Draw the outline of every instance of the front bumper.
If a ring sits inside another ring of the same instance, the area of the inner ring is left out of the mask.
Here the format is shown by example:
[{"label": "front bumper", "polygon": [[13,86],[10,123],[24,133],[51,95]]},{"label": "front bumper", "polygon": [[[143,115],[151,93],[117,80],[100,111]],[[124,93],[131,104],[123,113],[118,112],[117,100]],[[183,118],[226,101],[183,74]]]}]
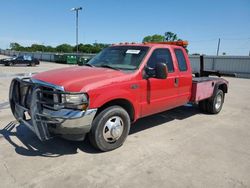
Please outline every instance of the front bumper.
[{"label": "front bumper", "polygon": [[[85,134],[90,131],[92,122],[96,113],[97,109],[88,109],[84,111],[69,109],[64,108],[62,102],[61,104],[57,96],[69,92],[65,92],[63,87],[58,86],[36,80],[33,80],[29,78],[24,78],[22,79],[16,78],[12,80],[9,93],[10,106],[13,114],[17,120],[21,123],[25,125],[36,134],[38,138],[42,141],[50,139],[54,135],[60,135],[63,137],[74,140],[80,140],[84,139]],[[49,88],[49,92],[53,99],[52,101],[45,101],[40,98],[44,93],[48,93],[48,91],[44,91],[43,88]]]}]

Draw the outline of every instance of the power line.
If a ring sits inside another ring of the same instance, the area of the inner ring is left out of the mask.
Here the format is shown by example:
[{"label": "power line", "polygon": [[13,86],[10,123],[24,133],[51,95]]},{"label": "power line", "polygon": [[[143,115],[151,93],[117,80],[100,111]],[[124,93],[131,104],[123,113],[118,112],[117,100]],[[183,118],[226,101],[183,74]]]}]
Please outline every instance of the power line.
[{"label": "power line", "polygon": [[222,38],[220,39],[227,40],[239,40],[237,41],[244,40],[250,40],[250,37],[246,38]]},{"label": "power line", "polygon": [[189,40],[189,42],[193,42],[191,43],[196,42],[207,42],[216,41],[218,39],[209,39],[205,40],[196,40],[192,41],[194,40]]},{"label": "power line", "polygon": [[[193,43],[196,42],[207,42],[216,41],[219,39],[217,38],[211,38],[211,39],[197,40],[190,40],[188,41]],[[240,41],[245,40],[250,40],[250,37],[245,37],[247,38],[219,38],[222,40],[227,40],[228,41],[233,40],[238,41],[236,40]]]}]

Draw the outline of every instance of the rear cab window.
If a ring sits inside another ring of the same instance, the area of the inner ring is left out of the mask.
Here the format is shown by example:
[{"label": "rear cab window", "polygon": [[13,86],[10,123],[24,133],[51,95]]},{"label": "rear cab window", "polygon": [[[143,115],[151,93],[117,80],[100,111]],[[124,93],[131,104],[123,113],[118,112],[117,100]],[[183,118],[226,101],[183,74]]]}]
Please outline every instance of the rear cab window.
[{"label": "rear cab window", "polygon": [[182,50],[180,49],[174,49],[175,54],[177,59],[178,67],[181,72],[187,71],[188,67],[187,69],[187,64],[185,56]]},{"label": "rear cab window", "polygon": [[148,61],[147,66],[151,68],[155,68],[156,64],[159,63],[165,63],[167,65],[168,71],[169,73],[174,72],[174,68],[171,54],[169,49],[165,48],[157,48],[159,49],[155,49],[151,55]]}]

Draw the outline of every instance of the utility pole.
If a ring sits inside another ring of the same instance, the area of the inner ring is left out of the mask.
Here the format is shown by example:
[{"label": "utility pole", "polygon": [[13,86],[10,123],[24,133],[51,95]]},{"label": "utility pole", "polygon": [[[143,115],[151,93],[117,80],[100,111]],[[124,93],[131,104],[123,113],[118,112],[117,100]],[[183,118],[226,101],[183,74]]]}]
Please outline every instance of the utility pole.
[{"label": "utility pole", "polygon": [[78,14],[79,10],[82,10],[82,7],[77,7],[79,8],[72,8],[71,11],[75,11],[76,13],[76,49],[78,55],[78,50],[79,52],[78,47]]},{"label": "utility pole", "polygon": [[217,52],[217,57],[219,55],[220,43],[220,37],[218,41]]}]

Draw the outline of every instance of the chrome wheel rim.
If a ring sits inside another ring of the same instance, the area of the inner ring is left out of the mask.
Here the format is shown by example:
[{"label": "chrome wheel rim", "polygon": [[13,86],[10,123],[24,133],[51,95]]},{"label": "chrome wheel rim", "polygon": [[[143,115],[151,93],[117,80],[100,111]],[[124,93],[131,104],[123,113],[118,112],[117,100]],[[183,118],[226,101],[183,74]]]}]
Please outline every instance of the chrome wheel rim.
[{"label": "chrome wheel rim", "polygon": [[218,110],[221,106],[222,102],[222,96],[220,95],[219,94],[216,98],[215,108]]},{"label": "chrome wheel rim", "polygon": [[103,130],[103,136],[106,142],[107,142],[111,143],[117,141],[121,136],[123,132],[124,128],[124,123],[122,119],[118,116],[112,116],[105,124]]}]

